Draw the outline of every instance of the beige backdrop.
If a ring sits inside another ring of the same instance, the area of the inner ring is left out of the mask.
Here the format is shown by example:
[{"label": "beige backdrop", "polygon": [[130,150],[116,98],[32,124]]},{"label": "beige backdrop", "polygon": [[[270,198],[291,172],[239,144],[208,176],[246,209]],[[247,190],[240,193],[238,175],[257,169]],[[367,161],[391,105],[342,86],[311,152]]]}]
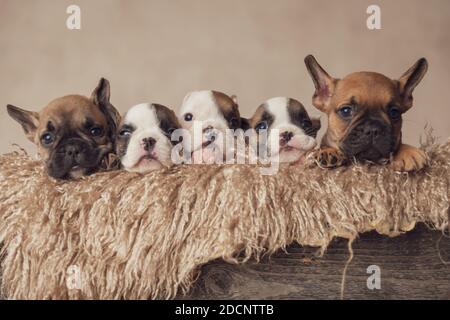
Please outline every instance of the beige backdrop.
[{"label": "beige backdrop", "polygon": [[[0,152],[11,150],[11,143],[17,143],[31,150],[19,126],[8,117],[5,108],[7,103],[38,110],[54,98],[71,93],[90,94],[101,75],[112,81],[112,102],[122,112],[132,105],[141,102],[158,102],[177,109],[186,92],[197,89],[215,89],[238,95],[243,115],[248,117],[262,101],[272,96],[288,96],[300,99],[312,113],[319,114],[310,106],[313,86],[304,66],[303,57],[312,52],[333,76],[342,76],[352,71],[363,70],[379,71],[393,77],[398,76],[423,55],[429,59],[431,69],[422,84],[416,89],[415,106],[406,116],[404,127],[404,140],[417,145],[425,124],[431,125],[441,140],[450,136],[450,107],[447,101],[450,81],[450,0],[422,1],[418,0],[384,1],[348,0],[335,1],[299,0],[172,0],[168,1],[114,0],[0,0]],[[374,2],[382,8],[382,31],[369,31],[366,26],[366,7]],[[82,11],[82,31],[71,31],[66,28],[66,9],[69,4],[78,4]]]}]

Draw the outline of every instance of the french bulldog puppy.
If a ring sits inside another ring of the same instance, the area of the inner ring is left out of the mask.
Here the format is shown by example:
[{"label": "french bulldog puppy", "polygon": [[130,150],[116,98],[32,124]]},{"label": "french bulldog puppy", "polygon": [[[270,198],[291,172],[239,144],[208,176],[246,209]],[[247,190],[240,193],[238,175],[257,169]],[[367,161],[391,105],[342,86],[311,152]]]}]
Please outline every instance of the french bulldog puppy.
[{"label": "french bulldog puppy", "polygon": [[102,162],[108,154],[114,152],[114,144],[117,125],[120,120],[120,115],[110,102],[110,85],[108,80],[102,78],[93,92],[90,98],[79,95],[69,95],[54,100],[39,112],[28,111],[11,105],[7,106],[8,114],[15,120],[20,123],[28,139],[37,145],[40,157],[44,160],[47,171],[50,176],[59,179],[78,178],[82,176],[91,174],[99,170]]},{"label": "french bulldog puppy", "polygon": [[[185,139],[184,144],[186,148],[191,154],[192,159],[194,163],[205,163],[209,164],[221,162],[227,157],[227,153],[234,154],[234,150],[226,148],[225,142],[231,131],[238,129],[246,130],[248,127],[248,121],[240,116],[238,105],[235,96],[231,97],[221,92],[208,90],[190,92],[184,99],[179,112],[179,117],[181,125],[184,129],[188,130],[190,134],[190,144]],[[195,123],[199,125],[200,138],[196,129]]]},{"label": "french bulldog puppy", "polygon": [[[310,118],[304,106],[298,101],[294,99],[283,97],[276,97],[268,100],[258,107],[255,113],[249,121],[251,126],[259,135],[266,130],[267,137],[262,146],[268,150],[270,149],[270,156],[272,161],[283,162],[296,162],[301,161],[306,152],[312,150],[316,145],[315,138],[320,127],[320,120]],[[276,144],[271,143],[273,139],[277,139],[280,143]],[[272,150],[271,145],[276,145],[277,150]]]},{"label": "french bulldog puppy", "polygon": [[316,157],[319,163],[325,167],[335,167],[345,164],[349,159],[366,160],[377,163],[391,159],[394,170],[399,171],[414,171],[422,169],[427,163],[427,157],[422,150],[402,143],[402,115],[412,107],[413,103],[412,93],[424,76],[428,68],[427,60],[423,58],[419,60],[398,79],[391,79],[381,74],[373,72],[355,72],[341,79],[333,78],[321,67],[313,56],[309,55],[305,59],[306,66],[311,76],[315,86],[313,101],[314,106],[328,115],[328,128]]},{"label": "french bulldog puppy", "polygon": [[126,114],[123,119],[118,132],[116,146],[116,152],[121,161],[122,166],[128,171],[135,172],[146,172],[159,169],[165,167],[172,166],[171,153],[172,148],[177,142],[171,140],[171,135],[175,130],[181,127],[174,112],[163,105],[143,103],[132,107]]}]

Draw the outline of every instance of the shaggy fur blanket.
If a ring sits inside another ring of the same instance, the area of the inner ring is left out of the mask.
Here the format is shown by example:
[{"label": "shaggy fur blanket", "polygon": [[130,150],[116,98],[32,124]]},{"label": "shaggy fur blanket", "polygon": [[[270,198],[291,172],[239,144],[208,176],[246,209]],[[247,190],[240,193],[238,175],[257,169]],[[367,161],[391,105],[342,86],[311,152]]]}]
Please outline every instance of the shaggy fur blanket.
[{"label": "shaggy fur blanket", "polygon": [[387,166],[358,165],[332,170],[311,167],[285,166],[275,175],[261,175],[257,167],[248,165],[200,165],[180,166],[143,175],[120,171],[102,172],[78,181],[60,182],[47,177],[40,162],[18,152],[0,156],[0,225],[2,292],[5,297],[19,299],[130,299],[171,298],[188,290],[196,279],[200,266],[217,258],[236,263],[269,254],[294,242],[325,249],[333,237],[355,238],[359,233],[374,230],[386,235],[393,236],[412,229],[417,222],[423,222],[435,229],[444,230],[449,224],[450,145],[449,141],[442,145],[430,144],[425,147],[431,161],[430,166],[422,172],[408,174],[395,172]]}]

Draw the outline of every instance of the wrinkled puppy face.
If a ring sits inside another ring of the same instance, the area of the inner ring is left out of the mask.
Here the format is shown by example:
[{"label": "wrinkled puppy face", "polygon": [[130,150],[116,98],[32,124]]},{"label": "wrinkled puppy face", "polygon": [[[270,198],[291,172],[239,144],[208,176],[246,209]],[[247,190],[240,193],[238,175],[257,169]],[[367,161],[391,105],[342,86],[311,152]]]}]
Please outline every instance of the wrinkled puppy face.
[{"label": "wrinkled puppy face", "polygon": [[158,104],[150,104],[144,103],[132,107],[126,114],[122,121],[117,138],[117,153],[124,168],[129,171],[136,172],[144,172],[159,169],[163,167],[168,167],[172,164],[171,157],[172,146],[176,143],[171,141],[171,135],[173,131],[180,128],[179,122],[174,112],[166,107]]},{"label": "wrinkled puppy face", "polygon": [[426,73],[428,65],[426,59],[421,59],[397,80],[393,80],[381,74],[373,72],[359,72],[353,73],[341,79],[335,79],[329,76],[311,55],[304,60],[316,88],[313,98],[313,104],[328,115],[328,130],[324,137],[322,145],[339,149],[348,157],[376,162],[388,158],[399,149],[401,140],[402,114],[411,108],[413,99],[411,93]]},{"label": "wrinkled puppy face", "polygon": [[400,142],[402,121],[400,107],[396,99],[395,84],[389,79],[381,74],[371,73],[356,73],[348,76],[337,83],[337,91],[333,98],[333,111],[329,113],[330,134],[341,136],[339,141],[340,149],[349,157],[376,162],[383,159],[388,159]]},{"label": "wrinkled puppy face", "polygon": [[60,179],[77,178],[97,171],[106,155],[114,151],[114,136],[119,118],[119,114],[109,102],[109,84],[107,80],[102,79],[90,98],[77,95],[71,95],[56,99],[49,104],[39,113],[31,112],[9,105],[8,113],[21,124],[28,138],[38,146],[38,151],[41,157],[45,162],[48,173],[52,177]]},{"label": "wrinkled puppy face", "polygon": [[[297,100],[283,97],[276,97],[268,100],[260,106],[258,108],[253,116],[250,120],[250,126],[260,134],[267,130],[267,141],[260,141],[260,147],[268,147],[272,158],[278,157],[279,162],[293,162],[299,160],[306,152],[312,149],[317,145],[315,139],[317,132],[320,128],[320,119],[311,119],[307,113],[303,105]],[[273,138],[279,141],[277,149],[271,149]]]},{"label": "wrinkled puppy face", "polygon": [[[236,101],[227,95],[223,93],[215,91],[206,90],[191,92],[185,97],[179,113],[180,122],[183,128],[189,130],[191,137],[191,145],[184,147],[189,147],[192,153],[208,146],[220,137],[224,137],[227,129],[234,129],[243,128],[243,119],[241,119]],[[201,138],[193,137],[197,133],[194,129],[196,121],[200,127]]]}]

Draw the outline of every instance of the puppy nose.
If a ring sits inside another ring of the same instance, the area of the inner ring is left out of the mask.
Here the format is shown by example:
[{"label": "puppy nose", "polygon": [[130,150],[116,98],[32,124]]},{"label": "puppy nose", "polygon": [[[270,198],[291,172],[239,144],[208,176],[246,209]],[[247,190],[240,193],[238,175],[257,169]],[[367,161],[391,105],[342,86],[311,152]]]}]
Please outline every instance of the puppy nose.
[{"label": "puppy nose", "polygon": [[76,145],[66,145],[64,149],[65,155],[69,157],[77,157],[80,152],[80,148]]},{"label": "puppy nose", "polygon": [[208,126],[203,129],[203,133],[208,133],[214,129],[212,126]]},{"label": "puppy nose", "polygon": [[281,138],[286,142],[290,141],[294,135],[292,132],[286,131],[282,133],[281,134]]},{"label": "puppy nose", "polygon": [[380,133],[380,128],[378,125],[374,124],[369,124],[364,127],[364,132],[363,130],[364,135],[368,136],[368,137],[370,136],[374,138],[378,137],[378,136]]},{"label": "puppy nose", "polygon": [[213,126],[209,126],[203,129],[203,131],[204,135],[206,139],[212,142],[215,141],[216,137],[216,133]]},{"label": "puppy nose", "polygon": [[153,138],[145,138],[142,140],[143,146],[145,151],[151,151],[156,143],[156,140]]}]

